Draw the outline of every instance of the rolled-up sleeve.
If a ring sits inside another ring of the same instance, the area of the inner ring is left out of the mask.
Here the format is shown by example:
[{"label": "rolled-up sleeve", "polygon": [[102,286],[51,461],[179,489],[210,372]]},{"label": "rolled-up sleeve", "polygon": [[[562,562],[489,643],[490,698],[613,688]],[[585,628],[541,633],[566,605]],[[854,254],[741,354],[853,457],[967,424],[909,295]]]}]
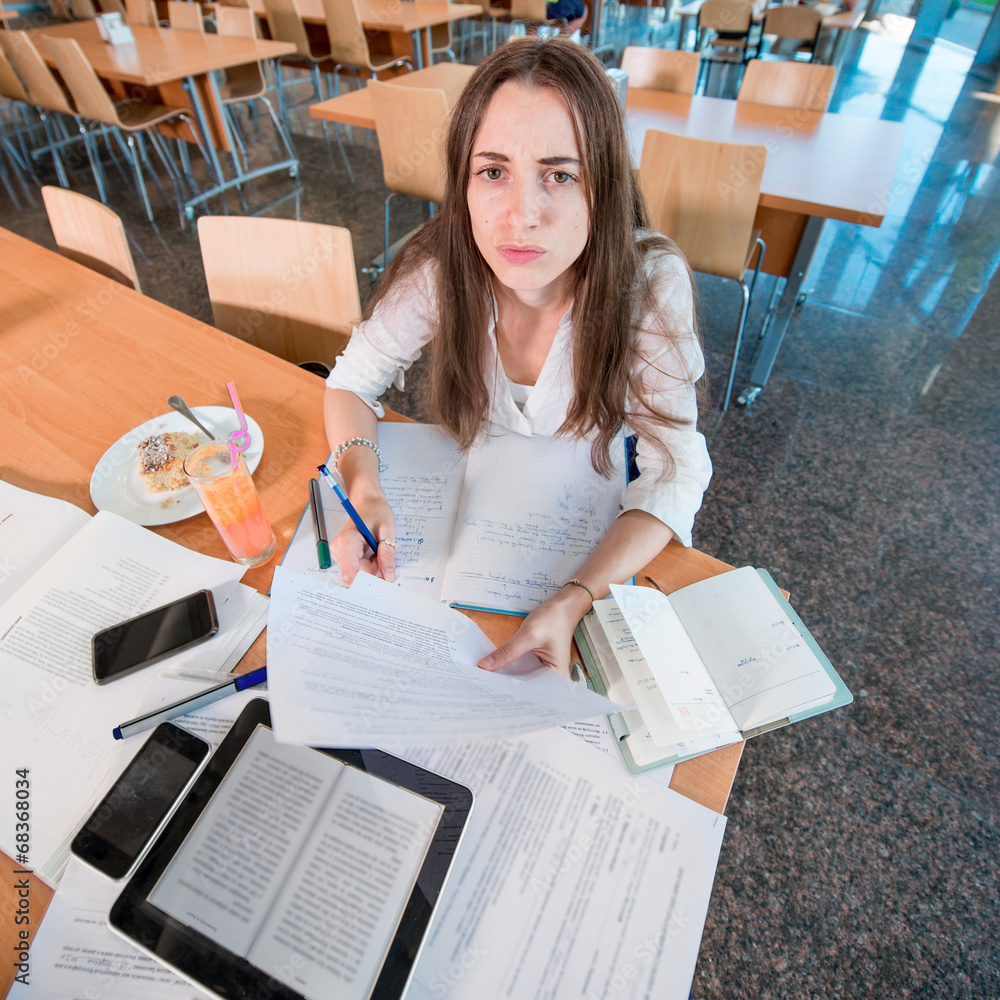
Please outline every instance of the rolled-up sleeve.
[{"label": "rolled-up sleeve", "polygon": [[327,387],[352,391],[381,418],[385,413],[378,399],[391,384],[403,390],[405,373],[420,356],[424,347],[435,335],[437,328],[437,266],[430,263],[406,278],[396,282],[377,305],[369,318],[355,326],[349,342],[326,381]]},{"label": "rolled-up sleeve", "polygon": [[[637,360],[632,373],[638,377],[639,391],[628,403],[637,437],[636,462],[641,475],[623,491],[622,510],[638,509],[652,514],[672,529],[684,546],[691,546],[693,523],[713,471],[704,436],[697,429],[698,410],[695,384],[704,372],[704,358],[693,324],[693,294],[688,273],[680,257],[658,252],[648,263],[656,308],[641,319],[637,335]],[[673,426],[660,425],[642,417],[648,405],[673,419]]]}]

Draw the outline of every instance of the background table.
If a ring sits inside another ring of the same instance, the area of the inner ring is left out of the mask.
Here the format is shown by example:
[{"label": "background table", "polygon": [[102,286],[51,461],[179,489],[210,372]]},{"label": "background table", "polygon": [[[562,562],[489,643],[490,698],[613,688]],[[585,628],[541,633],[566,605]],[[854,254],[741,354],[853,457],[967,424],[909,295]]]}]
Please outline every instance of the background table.
[{"label": "background table", "polygon": [[[216,153],[217,149],[231,151],[232,145],[213,72],[296,52],[293,43],[133,25],[134,44],[112,45],[103,42],[95,21],[78,21],[36,29],[31,34],[76,39],[88,60],[101,78],[108,81],[118,94],[127,95],[130,88],[142,88],[141,97],[178,107],[190,107],[204,138],[211,167],[217,179],[217,185],[184,202],[187,214],[192,215],[193,206],[229,188],[263,174],[287,170],[294,174],[298,171],[298,160],[284,160],[258,166],[250,173],[243,173],[234,157],[236,176],[227,180]],[[192,141],[193,137],[184,123],[160,125],[164,133]],[[48,56],[41,43],[42,56]]]},{"label": "background table", "polygon": [[[442,62],[411,73],[403,73],[392,78],[391,83],[399,85],[444,90],[449,109],[453,107],[465,84],[475,70],[476,66],[447,62]],[[309,109],[310,116],[323,120],[369,128],[375,128],[374,112],[370,95],[365,86],[331,99],[311,105]]]},{"label": "background table", "polygon": [[766,384],[790,319],[825,218],[878,228],[887,210],[904,131],[903,123],[715,98],[629,88],[627,126],[634,163],[638,164],[646,131],[651,128],[714,141],[760,144],[768,149],[755,222],[767,244],[764,271],[787,279],[749,382],[758,390]]},{"label": "background table", "polygon": [[[266,446],[254,478],[283,554],[308,501],[308,481],[329,451],[322,422],[323,382],[317,377],[0,228],[0,415],[0,478],[18,487],[67,500],[94,514],[89,495],[89,477],[108,445],[144,420],[168,411],[167,396],[180,393],[191,405],[230,405],[224,382],[235,381],[245,410],[260,423]],[[743,748],[739,743],[677,766],[671,786],[719,812],[725,805]],[[707,555],[672,543],[639,576],[640,583],[658,585],[665,593],[731,568]],[[205,514],[150,530],[217,558],[228,558],[224,545]],[[16,897],[11,875],[0,880],[0,952],[13,956]],[[510,616],[469,613],[495,642],[510,636],[519,621]],[[32,878],[31,927],[35,931],[52,894],[46,886]],[[276,561],[247,571],[242,581],[266,593]],[[241,661],[241,671],[264,663],[263,636]],[[0,996],[13,980],[13,962],[0,966]]]}]

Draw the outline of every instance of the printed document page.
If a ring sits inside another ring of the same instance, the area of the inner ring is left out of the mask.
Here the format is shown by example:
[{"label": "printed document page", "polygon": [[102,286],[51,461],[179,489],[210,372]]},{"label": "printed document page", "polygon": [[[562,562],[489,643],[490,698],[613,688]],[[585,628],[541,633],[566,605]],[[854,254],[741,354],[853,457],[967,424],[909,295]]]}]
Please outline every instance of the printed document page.
[{"label": "printed document page", "polygon": [[349,590],[329,586],[278,566],[273,579],[267,640],[268,678],[274,730],[278,740],[311,745],[353,747],[398,745],[400,741],[468,739],[577,721],[616,710],[613,703],[526,657],[520,675],[482,671],[475,663],[494,647],[475,624],[457,611],[362,573]]},{"label": "printed document page", "polygon": [[626,776],[618,762],[556,728],[504,741],[401,751],[402,755],[472,787],[477,802],[407,994],[407,1000],[551,1000],[595,1000],[688,1000],[726,819],[645,777]]},{"label": "printed document page", "polygon": [[[44,880],[54,883],[67,855],[69,843],[112,765],[118,749],[111,735],[112,728],[136,714],[135,710],[150,678],[142,671],[98,687],[92,679],[91,642],[93,632],[203,588],[211,589],[220,604],[245,571],[239,564],[203,556],[113,514],[100,511],[69,540],[59,554],[0,607],[0,671],[6,680],[0,698],[0,757],[12,768],[29,768],[32,794],[31,839],[28,865]],[[8,795],[0,806],[0,847],[16,861],[14,799]]]}]

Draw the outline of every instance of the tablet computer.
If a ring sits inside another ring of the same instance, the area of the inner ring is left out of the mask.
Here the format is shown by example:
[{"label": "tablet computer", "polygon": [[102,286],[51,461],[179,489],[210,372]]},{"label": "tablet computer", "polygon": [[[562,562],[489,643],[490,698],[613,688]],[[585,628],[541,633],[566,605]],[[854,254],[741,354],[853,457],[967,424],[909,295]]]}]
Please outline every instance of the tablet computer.
[{"label": "tablet computer", "polygon": [[404,991],[472,807],[473,795],[466,787],[379,750],[315,749],[275,742],[267,701],[258,698],[247,706],[112,908],[108,921],[113,930],[200,987],[224,998],[268,997],[313,1000],[396,1000]]}]

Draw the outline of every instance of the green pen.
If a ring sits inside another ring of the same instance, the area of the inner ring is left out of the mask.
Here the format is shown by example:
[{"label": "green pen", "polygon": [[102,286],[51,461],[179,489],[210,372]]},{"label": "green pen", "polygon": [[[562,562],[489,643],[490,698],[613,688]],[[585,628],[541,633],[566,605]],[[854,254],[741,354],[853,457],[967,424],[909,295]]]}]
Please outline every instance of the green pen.
[{"label": "green pen", "polygon": [[317,552],[320,569],[327,569],[331,567],[332,563],[326,532],[319,492],[319,481],[312,477],[309,481],[310,502],[317,539]]}]

